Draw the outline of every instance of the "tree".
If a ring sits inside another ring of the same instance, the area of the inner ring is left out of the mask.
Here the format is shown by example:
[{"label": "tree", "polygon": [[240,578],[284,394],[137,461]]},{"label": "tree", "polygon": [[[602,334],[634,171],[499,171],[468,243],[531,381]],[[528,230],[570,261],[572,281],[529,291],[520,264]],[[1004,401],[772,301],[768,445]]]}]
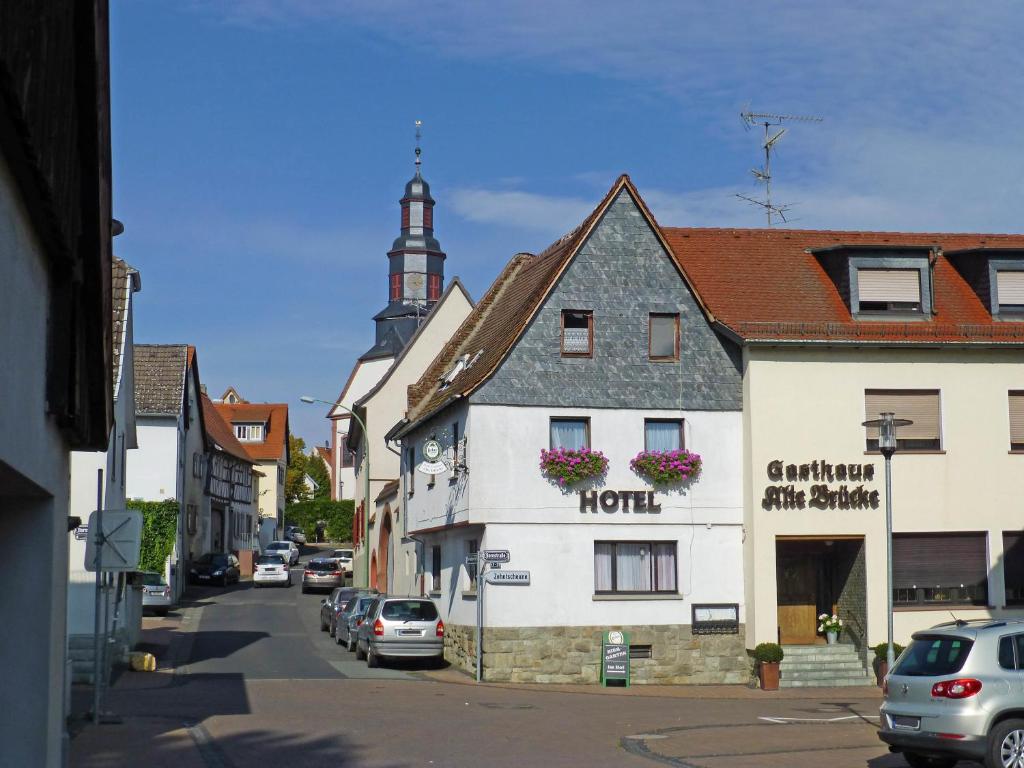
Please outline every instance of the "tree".
[{"label": "tree", "polygon": [[293,435],[289,435],[289,452],[290,458],[285,480],[285,495],[286,503],[291,503],[308,499],[310,495],[309,491],[305,484],[305,477],[307,470],[308,457],[305,453],[305,444],[303,439]]},{"label": "tree", "polygon": [[330,478],[327,465],[319,453],[314,451],[307,460],[306,474],[316,482],[318,486],[313,495],[314,499],[329,499],[331,494]]}]

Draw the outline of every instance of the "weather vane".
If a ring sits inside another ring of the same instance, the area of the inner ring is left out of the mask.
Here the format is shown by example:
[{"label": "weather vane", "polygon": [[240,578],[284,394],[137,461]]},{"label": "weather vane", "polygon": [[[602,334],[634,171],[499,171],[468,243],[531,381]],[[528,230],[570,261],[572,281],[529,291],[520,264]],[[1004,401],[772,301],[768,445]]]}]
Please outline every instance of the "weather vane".
[{"label": "weather vane", "polygon": [[416,141],[415,154],[416,158],[415,163],[417,174],[419,174],[421,163],[421,150],[420,145],[422,121],[418,119],[414,121],[416,129],[415,134]]}]

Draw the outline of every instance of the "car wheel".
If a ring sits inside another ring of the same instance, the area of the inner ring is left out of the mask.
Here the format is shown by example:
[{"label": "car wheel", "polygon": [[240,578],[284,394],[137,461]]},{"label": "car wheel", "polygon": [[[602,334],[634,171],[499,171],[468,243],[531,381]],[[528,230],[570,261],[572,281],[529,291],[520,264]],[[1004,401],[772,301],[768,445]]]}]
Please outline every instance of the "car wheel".
[{"label": "car wheel", "polygon": [[166,617],[168,614],[168,608],[159,608],[155,610],[156,614],[162,617]]},{"label": "car wheel", "polygon": [[225,574],[225,576],[223,576],[221,580],[221,584],[222,588],[226,588],[228,585],[228,578]]},{"label": "car wheel", "polygon": [[380,661],[378,656],[370,648],[367,653],[366,659],[368,668],[378,668],[380,665]]},{"label": "car wheel", "polygon": [[334,637],[336,633],[336,624],[332,621],[329,626],[328,630],[329,634],[329,636]]},{"label": "car wheel", "polygon": [[987,768],[1016,768],[1024,759],[1024,720],[1016,719],[1010,719],[999,723],[990,731],[985,764]]},{"label": "car wheel", "polygon": [[328,629],[328,624],[324,622],[323,618],[321,616],[320,623],[320,631],[327,631]]},{"label": "car wheel", "polygon": [[904,757],[908,764],[912,768],[952,768],[957,764],[958,760],[954,758],[941,758],[925,756],[915,753],[904,753]]},{"label": "car wheel", "polygon": [[350,636],[346,644],[347,645],[347,649],[350,653],[355,650],[355,643],[352,637]]},{"label": "car wheel", "polygon": [[355,656],[356,660],[363,660],[367,657],[363,652],[359,643],[357,642],[355,646]]}]

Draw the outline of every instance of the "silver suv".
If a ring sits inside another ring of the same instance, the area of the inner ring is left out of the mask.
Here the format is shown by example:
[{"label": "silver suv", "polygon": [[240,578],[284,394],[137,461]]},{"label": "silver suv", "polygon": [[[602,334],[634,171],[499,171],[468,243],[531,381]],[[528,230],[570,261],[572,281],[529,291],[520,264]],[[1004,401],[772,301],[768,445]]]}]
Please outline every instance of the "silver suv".
[{"label": "silver suv", "polygon": [[444,625],[433,602],[426,598],[379,596],[368,606],[363,622],[356,632],[355,654],[360,661],[365,658],[369,667],[377,667],[382,659],[390,657],[425,657],[440,661],[444,652]]},{"label": "silver suv", "polygon": [[885,680],[879,735],[894,752],[901,752],[912,768],[951,768],[960,760],[977,760],[989,768],[1024,768],[1024,620],[989,620],[955,621],[913,634],[912,642],[902,653]]}]

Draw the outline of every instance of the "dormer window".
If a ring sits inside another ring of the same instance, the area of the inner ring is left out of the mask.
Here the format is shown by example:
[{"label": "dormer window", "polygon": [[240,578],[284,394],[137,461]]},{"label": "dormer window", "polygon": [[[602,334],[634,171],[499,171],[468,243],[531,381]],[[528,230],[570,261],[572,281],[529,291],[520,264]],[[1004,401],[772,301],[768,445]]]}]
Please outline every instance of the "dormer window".
[{"label": "dormer window", "polygon": [[921,312],[921,271],[917,269],[890,269],[858,268],[856,272],[857,276],[859,303],[859,311],[863,313],[886,312]]},{"label": "dormer window", "polygon": [[1024,270],[996,270],[996,290],[999,314],[1019,314],[1024,315]]},{"label": "dormer window", "polygon": [[235,437],[242,442],[258,442],[264,440],[264,425],[261,423],[246,423],[242,424],[234,424]]}]

